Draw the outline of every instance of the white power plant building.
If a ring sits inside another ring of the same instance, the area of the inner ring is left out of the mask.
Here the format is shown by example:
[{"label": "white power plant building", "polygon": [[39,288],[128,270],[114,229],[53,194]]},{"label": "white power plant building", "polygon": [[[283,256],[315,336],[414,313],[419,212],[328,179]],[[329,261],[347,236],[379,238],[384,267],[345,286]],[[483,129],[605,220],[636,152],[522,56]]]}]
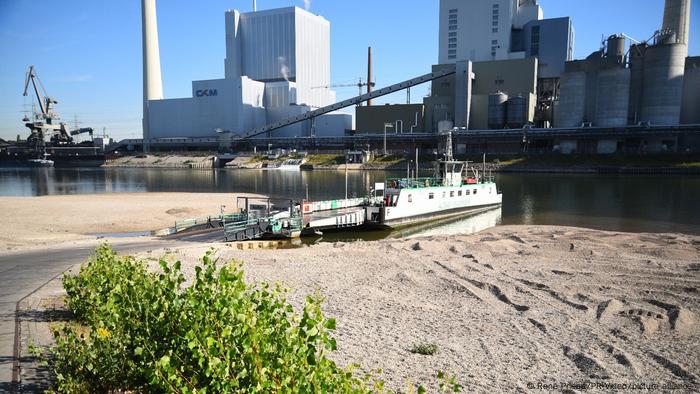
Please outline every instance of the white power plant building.
[{"label": "white power plant building", "polygon": [[543,12],[536,0],[440,0],[439,54],[439,64],[453,63],[459,60],[484,61],[509,59],[526,57],[524,53],[512,52],[511,47],[512,29],[521,29],[529,22],[543,19]]},{"label": "white power plant building", "polygon": [[[335,94],[330,89],[330,24],[325,18],[296,7],[242,13],[234,9],[225,12],[226,47],[225,74],[223,79],[192,81],[192,97],[155,100],[148,100],[148,139],[184,137],[216,137],[218,132],[229,132],[234,136],[279,120],[331,104],[335,101]],[[271,132],[271,136],[340,136],[353,127],[352,114],[332,113]]]}]

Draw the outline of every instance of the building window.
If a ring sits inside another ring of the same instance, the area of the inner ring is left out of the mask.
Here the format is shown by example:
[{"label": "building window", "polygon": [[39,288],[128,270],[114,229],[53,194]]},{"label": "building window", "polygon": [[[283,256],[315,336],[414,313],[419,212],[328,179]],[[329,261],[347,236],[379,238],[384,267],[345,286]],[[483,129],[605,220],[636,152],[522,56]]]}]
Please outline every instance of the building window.
[{"label": "building window", "polygon": [[453,43],[452,44],[448,44],[448,48],[456,48],[457,46],[457,44]]},{"label": "building window", "polygon": [[449,32],[448,35],[450,37],[456,37],[456,32]]},{"label": "building window", "polygon": [[451,25],[447,28],[450,30],[457,30],[457,26],[455,25]]},{"label": "building window", "polygon": [[492,28],[492,33],[498,33],[498,28]]},{"label": "building window", "polygon": [[498,25],[498,21],[493,21],[492,24],[493,27],[497,27]]},{"label": "building window", "polygon": [[492,40],[492,46],[496,46],[498,44],[498,40]]},{"label": "building window", "polygon": [[457,39],[455,38],[449,38],[448,42],[449,41],[451,43],[456,43],[457,41]]},{"label": "building window", "polygon": [[449,12],[449,14],[456,14],[458,11],[458,9],[450,9]]},{"label": "building window", "polygon": [[456,59],[456,56],[454,55],[450,55],[449,54],[448,59]]},{"label": "building window", "polygon": [[533,26],[531,30],[531,36],[530,55],[533,56],[538,56],[539,54],[540,32],[540,26]]},{"label": "building window", "polygon": [[428,199],[434,199],[434,193],[430,192],[428,197],[430,198]]},{"label": "building window", "polygon": [[499,17],[498,15],[493,15],[492,20],[494,21],[498,21]]},{"label": "building window", "polygon": [[449,25],[457,25],[457,20],[455,19],[450,19],[449,21]]},{"label": "building window", "polygon": [[497,10],[499,8],[499,4],[493,4],[493,7],[491,7],[495,10]]},{"label": "building window", "polygon": [[456,55],[456,50],[451,49],[449,50],[448,51],[448,55]]}]

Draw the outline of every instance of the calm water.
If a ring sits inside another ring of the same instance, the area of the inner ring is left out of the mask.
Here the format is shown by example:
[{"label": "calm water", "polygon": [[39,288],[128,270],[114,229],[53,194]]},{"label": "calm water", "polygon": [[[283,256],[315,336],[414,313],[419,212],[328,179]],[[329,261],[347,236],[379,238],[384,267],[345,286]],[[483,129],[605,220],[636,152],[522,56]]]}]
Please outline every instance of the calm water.
[{"label": "calm water", "polygon": [[[504,196],[502,209],[486,215],[422,230],[436,232],[469,232],[497,224],[552,224],[637,232],[679,232],[700,234],[700,176],[665,176],[550,175],[538,174],[497,174],[497,183]],[[70,169],[54,168],[18,169],[0,168],[0,195],[23,196],[123,192],[247,192],[279,197],[304,198],[308,190],[309,198],[316,200],[342,198],[345,194],[345,172],[324,171],[203,170],[157,169]],[[363,196],[370,186],[389,177],[405,176],[405,172],[370,171],[366,172],[350,172],[348,184],[349,196]]]}]

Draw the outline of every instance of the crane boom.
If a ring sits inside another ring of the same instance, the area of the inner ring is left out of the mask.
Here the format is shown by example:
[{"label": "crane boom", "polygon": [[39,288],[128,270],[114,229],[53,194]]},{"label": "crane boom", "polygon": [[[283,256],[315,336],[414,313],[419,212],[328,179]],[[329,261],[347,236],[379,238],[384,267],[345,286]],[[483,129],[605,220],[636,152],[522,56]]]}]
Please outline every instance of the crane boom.
[{"label": "crane boom", "polygon": [[25,86],[23,96],[28,96],[28,89],[29,83],[31,80],[41,111],[43,116],[46,117],[48,114],[48,105],[45,105],[43,97],[41,95],[40,91],[37,86],[36,81],[36,75],[34,71],[34,67],[35,66],[31,65],[27,73],[25,82]]}]

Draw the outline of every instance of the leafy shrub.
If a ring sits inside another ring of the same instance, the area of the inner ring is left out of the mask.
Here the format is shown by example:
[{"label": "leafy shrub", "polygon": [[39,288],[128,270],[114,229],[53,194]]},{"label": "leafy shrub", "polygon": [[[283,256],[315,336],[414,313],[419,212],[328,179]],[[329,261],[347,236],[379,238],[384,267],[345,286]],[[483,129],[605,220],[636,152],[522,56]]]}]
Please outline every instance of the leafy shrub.
[{"label": "leafy shrub", "polygon": [[241,266],[235,263],[218,269],[209,252],[204,256],[191,286],[183,289],[184,280],[179,262],[170,266],[161,260],[162,274],[149,273],[144,263],[129,257],[117,256],[108,246],[101,246],[92,260],[75,276],[64,277],[64,286],[68,295],[67,304],[86,328],[79,330],[67,326],[55,333],[56,345],[51,351],[53,368],[57,378],[57,392],[106,392],[120,390],[143,392],[221,393],[228,392],[370,392],[369,378],[356,378],[352,370],[339,367],[326,355],[337,347],[329,332],[335,329],[335,319],[325,319],[320,311],[320,296],[308,297],[301,316],[295,314],[282,289],[265,285],[254,286],[244,283]]},{"label": "leafy shrub", "polygon": [[411,353],[423,355],[433,355],[437,353],[438,349],[437,345],[435,344],[414,344],[412,348],[410,350]]}]

